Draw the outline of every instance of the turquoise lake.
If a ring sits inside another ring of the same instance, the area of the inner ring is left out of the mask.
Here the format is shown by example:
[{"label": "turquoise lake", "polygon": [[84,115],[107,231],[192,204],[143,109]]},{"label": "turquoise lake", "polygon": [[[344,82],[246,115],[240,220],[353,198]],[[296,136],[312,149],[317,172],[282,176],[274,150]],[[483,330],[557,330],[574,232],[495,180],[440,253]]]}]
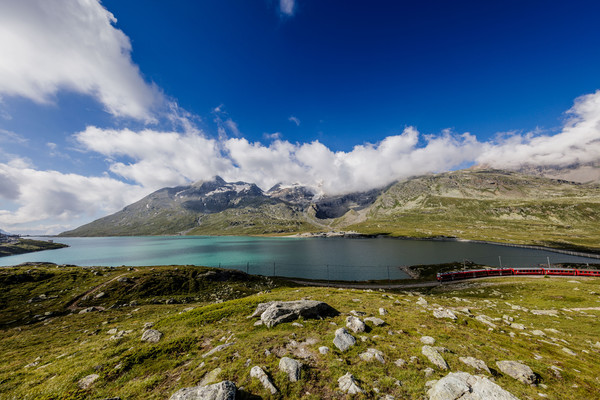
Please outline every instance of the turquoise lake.
[{"label": "turquoise lake", "polygon": [[407,277],[399,266],[442,263],[467,260],[492,266],[507,266],[518,267],[545,264],[549,258],[551,263],[571,262],[588,263],[600,263],[599,259],[574,256],[547,251],[478,243],[454,241],[416,240],[385,238],[280,238],[215,236],[150,236],[143,237],[55,238],[54,240],[71,246],[66,248],[0,258],[0,266],[14,265],[30,261],[45,261],[60,264],[73,264],[81,266],[203,265],[237,269],[254,274],[320,279],[345,280],[399,279]]}]

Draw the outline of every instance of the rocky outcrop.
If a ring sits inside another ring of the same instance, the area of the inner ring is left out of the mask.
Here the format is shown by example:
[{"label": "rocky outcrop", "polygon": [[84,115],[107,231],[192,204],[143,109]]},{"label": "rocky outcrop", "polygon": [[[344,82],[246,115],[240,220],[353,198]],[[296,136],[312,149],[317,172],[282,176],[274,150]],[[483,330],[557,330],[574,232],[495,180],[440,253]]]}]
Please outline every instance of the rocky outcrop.
[{"label": "rocky outcrop", "polygon": [[510,400],[519,400],[513,395],[488,379],[484,377],[471,375],[465,372],[450,373],[435,383],[428,392],[429,400]]},{"label": "rocky outcrop", "polygon": [[345,351],[356,343],[356,339],[352,335],[347,332],[345,328],[340,328],[335,332],[335,336],[333,342],[336,347],[341,351]]},{"label": "rocky outcrop", "polygon": [[296,382],[300,380],[301,374],[301,370],[302,364],[296,360],[292,359],[288,357],[282,357],[279,363],[279,369],[287,374],[290,381],[292,382]]},{"label": "rocky outcrop", "polygon": [[364,392],[358,385],[356,380],[354,376],[350,373],[346,373],[346,374],[338,379],[339,387],[342,392],[350,394],[356,394]]},{"label": "rocky outcrop", "polygon": [[295,320],[301,317],[305,319],[317,319],[335,316],[340,313],[334,308],[323,302],[312,300],[299,300],[295,301],[276,301],[265,303],[260,303],[251,317],[255,317],[260,316],[262,323],[268,327],[272,327],[278,324]]},{"label": "rocky outcrop", "polygon": [[237,389],[235,384],[230,381],[223,381],[218,383],[206,386],[200,386],[185,388],[181,389],[172,395],[168,400],[235,400]]},{"label": "rocky outcrop", "polygon": [[516,361],[511,361],[505,360],[503,361],[498,361],[496,364],[501,372],[505,374],[526,384],[534,384],[536,380],[536,377],[530,367],[521,363]]}]

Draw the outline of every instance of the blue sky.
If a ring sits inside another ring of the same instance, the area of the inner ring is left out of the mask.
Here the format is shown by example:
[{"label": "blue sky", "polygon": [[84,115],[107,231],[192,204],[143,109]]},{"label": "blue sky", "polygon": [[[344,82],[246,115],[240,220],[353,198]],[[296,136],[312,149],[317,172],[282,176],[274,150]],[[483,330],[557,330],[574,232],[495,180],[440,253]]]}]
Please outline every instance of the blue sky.
[{"label": "blue sky", "polygon": [[374,188],[416,174],[451,170],[478,164],[510,169],[525,164],[562,166],[599,160],[600,32],[597,22],[600,4],[593,1],[486,1],[378,2],[294,0],[140,2],[136,1],[11,1],[0,3],[0,228],[22,232],[56,233],[117,210],[157,189],[221,175],[226,179],[252,181],[267,189],[276,182],[306,184],[329,194]]}]

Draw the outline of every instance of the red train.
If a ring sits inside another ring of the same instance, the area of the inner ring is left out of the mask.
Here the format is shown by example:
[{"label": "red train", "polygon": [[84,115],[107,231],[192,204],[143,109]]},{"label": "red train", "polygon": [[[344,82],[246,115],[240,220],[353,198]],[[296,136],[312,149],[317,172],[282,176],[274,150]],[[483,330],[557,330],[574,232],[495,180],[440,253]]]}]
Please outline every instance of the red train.
[{"label": "red train", "polygon": [[494,276],[517,275],[550,275],[573,276],[591,276],[600,277],[600,270],[575,269],[561,268],[539,268],[511,268],[485,269],[462,271],[457,271],[438,273],[437,276],[437,280],[441,282],[477,278]]}]

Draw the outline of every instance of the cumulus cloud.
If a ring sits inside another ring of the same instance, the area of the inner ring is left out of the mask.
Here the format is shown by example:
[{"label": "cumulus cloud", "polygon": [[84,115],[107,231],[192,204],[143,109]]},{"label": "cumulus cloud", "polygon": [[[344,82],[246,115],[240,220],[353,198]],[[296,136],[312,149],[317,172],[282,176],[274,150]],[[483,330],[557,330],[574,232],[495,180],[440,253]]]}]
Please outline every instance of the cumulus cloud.
[{"label": "cumulus cloud", "polygon": [[130,185],[109,177],[88,177],[76,174],[65,174],[55,171],[41,171],[21,160],[16,159],[8,163],[0,163],[0,199],[16,204],[16,210],[0,209],[0,226],[7,231],[38,233],[55,233],[61,230],[116,211],[125,205],[141,198],[146,191],[138,185]]},{"label": "cumulus cloud", "polygon": [[600,90],[594,93],[582,96],[576,99],[573,107],[567,111],[568,119],[559,133],[552,135],[546,135],[535,132],[524,134],[515,133],[509,134],[494,142],[486,143],[485,149],[480,156],[476,158],[477,162],[497,168],[518,168],[522,166],[566,166],[576,164],[583,164],[600,160]]},{"label": "cumulus cloud", "polygon": [[128,37],[120,30],[115,28],[116,18],[96,0],[30,0],[2,2],[0,10],[0,96],[15,96],[24,97],[42,104],[52,103],[56,94],[62,89],[93,96],[103,105],[107,112],[120,117],[131,117],[146,121],[153,121],[152,109],[162,101],[162,95],[156,87],[145,82],[138,68],[131,60],[131,44]]},{"label": "cumulus cloud", "polygon": [[288,16],[292,16],[294,14],[295,10],[295,0],[280,0],[279,4],[279,8],[281,13]]}]

